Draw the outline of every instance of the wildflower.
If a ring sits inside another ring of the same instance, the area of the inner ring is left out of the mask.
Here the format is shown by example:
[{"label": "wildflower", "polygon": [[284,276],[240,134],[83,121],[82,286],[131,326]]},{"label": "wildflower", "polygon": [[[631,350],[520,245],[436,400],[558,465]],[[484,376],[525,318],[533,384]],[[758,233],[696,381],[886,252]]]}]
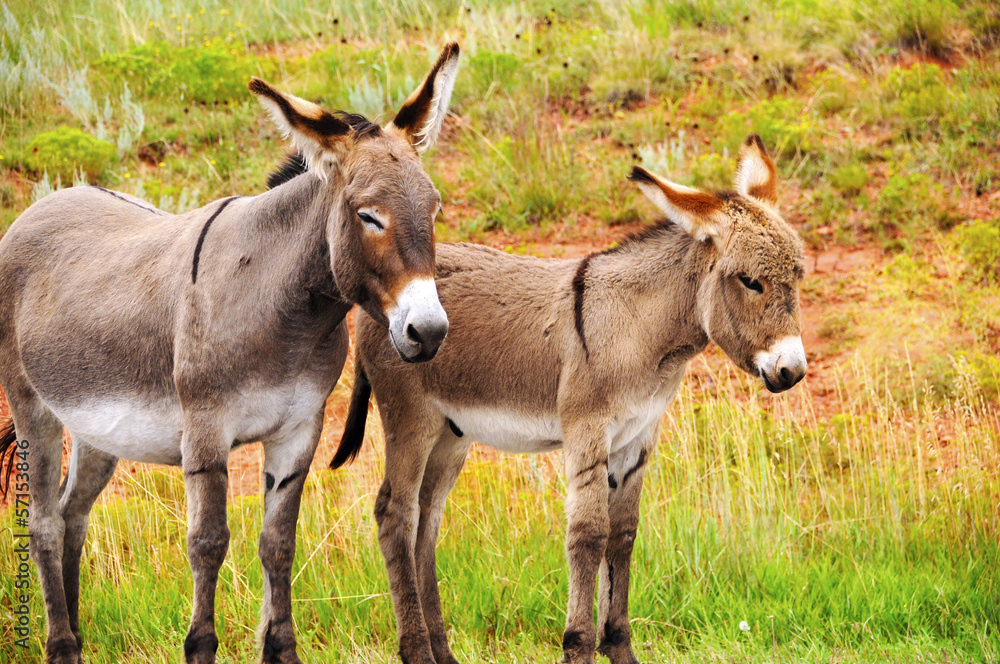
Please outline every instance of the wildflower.
[{"label": "wildflower", "polygon": [[205,10],[206,9],[202,8],[199,10],[199,14],[205,14]]},{"label": "wildflower", "polygon": [[165,162],[160,161],[158,165],[161,167],[165,166]]},{"label": "wildflower", "polygon": [[131,174],[127,172],[124,174],[124,178],[127,179],[129,179],[131,176]]},{"label": "wildflower", "polygon": [[739,629],[742,631],[747,632],[745,631],[750,631],[750,625],[745,621],[741,621],[739,624]]},{"label": "wildflower", "polygon": [[227,9],[222,9],[220,12],[221,15],[227,15],[229,12],[229,10]]}]

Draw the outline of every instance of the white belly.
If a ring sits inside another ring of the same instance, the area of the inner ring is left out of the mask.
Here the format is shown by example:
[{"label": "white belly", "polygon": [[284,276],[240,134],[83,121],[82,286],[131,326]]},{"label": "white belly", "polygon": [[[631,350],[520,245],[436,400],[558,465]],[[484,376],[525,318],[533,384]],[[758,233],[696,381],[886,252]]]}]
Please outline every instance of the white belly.
[{"label": "white belly", "polygon": [[[558,415],[539,412],[529,414],[490,407],[462,407],[435,399],[433,403],[465,436],[508,453],[538,453],[562,448],[563,432]],[[606,434],[609,456],[621,456],[617,453],[630,449],[651,434],[655,435],[655,429],[668,405],[675,395],[685,371],[680,370],[658,386],[652,394],[634,402],[608,424]]]},{"label": "white belly", "polygon": [[181,458],[180,448],[183,418],[179,403],[166,401],[149,404],[142,404],[121,400],[102,400],[71,408],[52,407],[56,416],[73,435],[87,441],[91,446],[120,458],[143,462],[176,465],[180,464]]},{"label": "white belly", "polygon": [[558,449],[562,444],[562,431],[558,416],[539,413],[528,415],[512,411],[485,407],[462,407],[435,400],[436,407],[460,429],[463,434],[471,439],[491,446],[508,453],[535,453]]},{"label": "white belly", "polygon": [[[81,407],[65,408],[49,406],[57,417],[74,436],[84,440],[93,447],[120,458],[141,462],[180,465],[183,413],[179,401],[165,400],[148,404],[123,400],[104,400],[86,403]],[[293,431],[304,423],[312,422],[324,404],[327,395],[319,388],[289,385],[243,394],[232,404],[218,413],[222,445],[259,440],[268,437],[280,437]]]}]

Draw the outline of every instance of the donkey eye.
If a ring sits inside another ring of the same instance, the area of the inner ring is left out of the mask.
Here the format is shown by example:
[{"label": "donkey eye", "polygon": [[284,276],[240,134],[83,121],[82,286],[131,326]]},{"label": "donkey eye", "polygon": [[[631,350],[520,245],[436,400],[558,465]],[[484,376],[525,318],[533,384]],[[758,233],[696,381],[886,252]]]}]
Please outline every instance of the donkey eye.
[{"label": "donkey eye", "polygon": [[378,230],[384,230],[384,225],[379,220],[367,211],[359,211],[357,214],[359,218],[364,224],[372,227]]},{"label": "donkey eye", "polygon": [[763,286],[759,281],[750,279],[751,278],[744,276],[739,277],[742,284],[748,289],[753,291],[757,293],[763,293]]}]

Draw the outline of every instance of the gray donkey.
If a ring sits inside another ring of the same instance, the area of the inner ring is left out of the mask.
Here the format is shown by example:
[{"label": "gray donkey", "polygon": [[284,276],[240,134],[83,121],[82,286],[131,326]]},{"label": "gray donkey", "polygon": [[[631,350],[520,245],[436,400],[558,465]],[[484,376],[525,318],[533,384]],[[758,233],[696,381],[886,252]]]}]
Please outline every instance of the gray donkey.
[{"label": "gray donkey", "polygon": [[[549,451],[563,446],[568,483],[566,548],[569,565],[569,602],[563,645],[566,663],[593,662],[595,646],[615,664],[634,664],[628,617],[629,566],[638,522],[642,477],[658,436],[660,418],[679,387],[688,362],[713,340],[742,368],[760,377],[772,393],[789,389],[805,375],[806,360],[799,334],[798,284],[803,274],[800,242],[776,210],[776,168],[754,134],[741,150],[734,192],[716,195],[667,182],[637,167],[630,178],[669,218],[610,249],[575,260],[521,258],[483,247],[463,244],[438,244],[437,286],[452,327],[436,359],[420,366],[399,362],[382,328],[362,315],[357,326],[357,374],[344,436],[331,465],[336,468],[355,456],[362,444],[368,401],[374,389],[385,432],[386,474],[375,504],[380,546],[386,562],[397,621],[400,655],[406,664],[455,664],[446,639],[435,570],[435,549],[447,494],[452,489],[473,439],[512,453]],[[600,569],[599,628],[595,636],[592,601]]]},{"label": "gray donkey", "polygon": [[[447,110],[457,70],[459,47],[449,44],[426,79],[384,129],[356,115],[329,112],[253,78],[250,87],[311,171],[256,197],[231,197],[181,215],[170,215],[132,197],[96,187],[78,187],[54,193],[27,209],[0,242],[0,379],[14,419],[3,436],[3,448],[27,446],[28,470],[15,477],[30,482],[30,552],[39,572],[48,620],[47,661],[62,664],[82,662],[79,626],[79,564],[91,507],[121,458],[182,466],[188,506],[188,553],[194,581],[193,614],[184,647],[187,663],[213,663],[218,643],[214,623],[215,586],[230,538],[226,517],[227,457],[238,444],[264,442],[264,518],[258,553],[265,572],[260,634],[263,662],[298,663],[291,613],[290,578],[301,493],[321,431],[325,402],[339,378],[349,348],[345,315],[355,302],[387,331],[398,358],[411,363],[433,358],[449,326],[436,294],[433,225],[441,199],[422,167],[419,154],[435,141]],[[60,488],[61,433],[64,426],[74,434],[67,477]]]}]

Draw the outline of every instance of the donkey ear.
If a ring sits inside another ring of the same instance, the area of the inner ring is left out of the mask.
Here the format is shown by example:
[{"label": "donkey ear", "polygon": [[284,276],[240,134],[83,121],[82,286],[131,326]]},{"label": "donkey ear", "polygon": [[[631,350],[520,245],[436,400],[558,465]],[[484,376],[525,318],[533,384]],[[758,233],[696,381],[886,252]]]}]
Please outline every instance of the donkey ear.
[{"label": "donkey ear", "polygon": [[741,196],[752,196],[771,205],[777,204],[777,170],[775,165],[768,155],[758,134],[751,134],[745,141],[740,150],[735,181],[735,189]]},{"label": "donkey ear", "polygon": [[448,109],[458,68],[460,49],[458,43],[452,42],[445,47],[436,63],[421,86],[410,95],[398,112],[391,124],[403,132],[419,154],[431,147],[436,140]]},{"label": "donkey ear", "polygon": [[290,138],[293,145],[302,155],[309,169],[325,180],[331,167],[345,156],[348,148],[347,140],[351,130],[351,125],[315,104],[292,95],[280,92],[261,79],[253,76],[248,86],[271,116],[274,122],[285,137]]},{"label": "donkey ear", "polygon": [[719,240],[729,225],[728,219],[723,212],[723,202],[716,196],[691,187],[669,182],[658,177],[641,167],[635,166],[627,179],[636,183],[646,196],[672,221],[680,226],[693,237],[701,241],[711,238]]}]

